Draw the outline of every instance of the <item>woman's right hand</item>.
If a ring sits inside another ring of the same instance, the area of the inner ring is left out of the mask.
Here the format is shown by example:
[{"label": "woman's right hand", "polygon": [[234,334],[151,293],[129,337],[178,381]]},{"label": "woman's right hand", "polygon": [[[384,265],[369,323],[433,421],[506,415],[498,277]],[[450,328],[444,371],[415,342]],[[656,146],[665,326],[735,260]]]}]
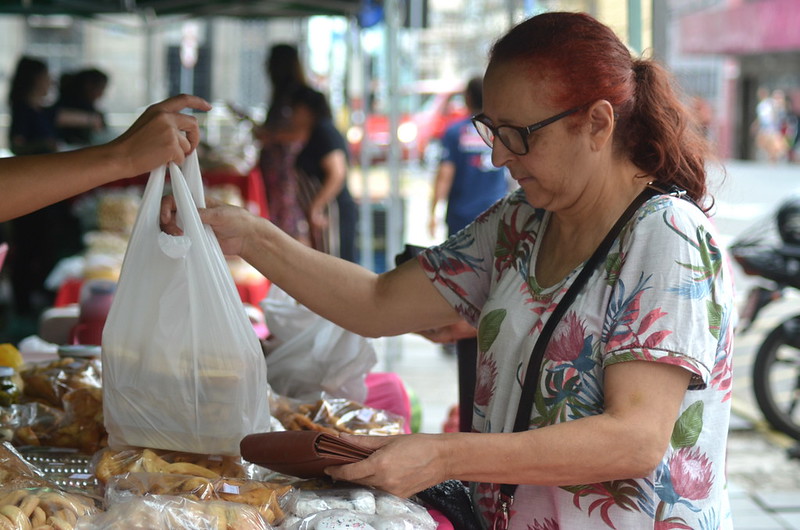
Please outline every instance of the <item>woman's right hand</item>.
[{"label": "woman's right hand", "polygon": [[[225,204],[215,200],[207,199],[207,207],[198,210],[202,222],[213,229],[224,255],[241,255],[248,239],[254,232],[258,218],[242,208]],[[160,219],[162,230],[171,235],[181,235],[182,231],[176,221],[176,204],[173,196],[167,196],[162,199]]]}]

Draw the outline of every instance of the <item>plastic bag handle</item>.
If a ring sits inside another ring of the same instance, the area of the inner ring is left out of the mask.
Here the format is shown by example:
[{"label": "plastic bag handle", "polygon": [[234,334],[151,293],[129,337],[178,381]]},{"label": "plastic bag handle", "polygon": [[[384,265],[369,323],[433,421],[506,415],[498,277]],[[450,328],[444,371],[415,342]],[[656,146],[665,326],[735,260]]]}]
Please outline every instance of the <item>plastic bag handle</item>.
[{"label": "plastic bag handle", "polygon": [[[183,166],[184,172],[174,163],[170,163],[170,174],[174,190],[179,179],[187,187],[191,199],[188,205],[177,204],[178,212],[178,225],[184,230],[184,226],[181,211],[194,211],[199,223],[199,216],[195,211],[197,207],[204,208],[206,204],[202,179],[199,167],[199,161],[195,150],[186,159]],[[163,165],[152,170],[147,182],[140,207],[141,213],[137,218],[134,227],[134,232],[140,223],[149,232],[160,233],[160,217],[161,201],[164,189],[167,165]],[[175,199],[178,204],[177,193]]]}]

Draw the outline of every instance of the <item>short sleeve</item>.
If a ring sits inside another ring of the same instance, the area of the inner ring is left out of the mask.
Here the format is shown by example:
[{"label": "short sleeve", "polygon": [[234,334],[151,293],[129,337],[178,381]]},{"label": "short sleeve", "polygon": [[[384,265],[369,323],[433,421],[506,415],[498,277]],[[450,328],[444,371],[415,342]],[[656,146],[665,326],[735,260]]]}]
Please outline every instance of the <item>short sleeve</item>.
[{"label": "short sleeve", "polygon": [[[476,325],[481,309],[489,297],[497,267],[495,258],[499,235],[507,231],[503,228],[510,223],[523,223],[518,219],[527,218],[523,215],[514,215],[521,208],[527,210],[529,216],[534,211],[524,200],[524,195],[519,191],[500,200],[478,217],[474,221],[440,245],[425,250],[418,257],[419,262],[428,277],[440,293],[471,325]],[[522,232],[517,225],[515,232]]]},{"label": "short sleeve", "polygon": [[724,250],[720,247],[715,229],[704,213],[687,201],[670,197],[660,197],[649,202],[622,241],[619,275],[611,291],[604,322],[606,349],[604,356],[604,365],[630,360],[649,360],[681,366],[693,374],[691,388],[704,388],[712,373],[720,342],[720,329],[726,329],[732,315],[732,286]]}]

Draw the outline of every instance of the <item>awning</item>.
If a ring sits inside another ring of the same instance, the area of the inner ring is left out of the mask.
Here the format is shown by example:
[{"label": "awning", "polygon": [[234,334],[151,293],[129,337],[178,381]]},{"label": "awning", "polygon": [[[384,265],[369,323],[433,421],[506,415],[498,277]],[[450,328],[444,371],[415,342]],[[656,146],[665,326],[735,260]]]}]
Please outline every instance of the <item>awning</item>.
[{"label": "awning", "polygon": [[731,7],[713,8],[683,16],[680,20],[680,48],[683,53],[694,54],[724,54],[737,55],[794,51],[800,47],[800,4],[797,0],[764,0],[742,3]]},{"label": "awning", "polygon": [[105,0],[11,0],[0,2],[0,13],[26,15],[64,14],[89,17],[100,14],[131,13],[149,13],[157,16],[176,15],[209,16],[229,16],[248,17],[277,16],[296,17],[316,15],[348,15],[357,13],[361,0],[298,0],[292,1],[270,0]]}]

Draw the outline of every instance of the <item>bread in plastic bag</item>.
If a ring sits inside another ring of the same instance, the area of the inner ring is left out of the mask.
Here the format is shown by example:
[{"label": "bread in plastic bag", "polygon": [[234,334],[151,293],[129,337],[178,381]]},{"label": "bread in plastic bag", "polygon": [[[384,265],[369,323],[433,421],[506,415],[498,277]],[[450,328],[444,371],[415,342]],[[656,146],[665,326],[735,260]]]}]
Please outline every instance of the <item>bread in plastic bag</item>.
[{"label": "bread in plastic bag", "polygon": [[340,488],[328,490],[303,490],[296,492],[285,506],[286,516],[281,528],[288,530],[343,530],[349,528],[384,530],[435,530],[438,525],[424,507],[408,499],[404,499],[382,491],[363,488]]},{"label": "bread in plastic bag", "polygon": [[159,218],[166,169],[162,167],[151,172],[126,254],[115,296],[104,328],[102,344],[104,414],[111,447],[119,448],[129,446],[179,450],[195,453],[237,455],[240,441],[246,434],[267,430],[269,425],[266,367],[261,347],[247,316],[218,243],[211,229],[201,224],[197,208],[205,206],[197,158],[193,153],[185,165],[187,179],[176,165],[170,164],[170,174],[177,207],[177,220],[185,235],[170,236],[160,230]]},{"label": "bread in plastic bag", "polygon": [[109,506],[107,511],[96,514],[93,518],[81,520],[75,530],[171,530],[175,529],[190,530],[267,530],[272,528],[252,506],[222,501],[199,502],[180,497],[149,495],[142,497],[130,497],[121,502]]},{"label": "bread in plastic bag", "polygon": [[224,478],[212,479],[188,475],[140,472],[114,476],[106,486],[105,495],[106,502],[109,506],[126,500],[129,496],[160,495],[178,496],[197,501],[224,501],[244,504],[254,507],[268,524],[279,524],[285,516],[281,507],[281,499],[294,489],[291,485],[270,483],[246,479]]}]

